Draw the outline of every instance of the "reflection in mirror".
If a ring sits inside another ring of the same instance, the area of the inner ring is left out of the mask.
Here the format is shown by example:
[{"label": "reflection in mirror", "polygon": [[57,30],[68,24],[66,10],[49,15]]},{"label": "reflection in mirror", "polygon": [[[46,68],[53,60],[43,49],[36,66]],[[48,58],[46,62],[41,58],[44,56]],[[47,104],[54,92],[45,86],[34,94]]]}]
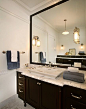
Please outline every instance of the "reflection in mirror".
[{"label": "reflection in mirror", "polygon": [[[78,53],[82,51],[84,53],[86,53],[86,0],[70,0],[62,4],[56,6],[48,10],[38,14],[32,17],[32,42],[33,40],[32,49],[32,62],[43,63],[50,63],[48,62],[56,63],[57,54],[58,55],[76,55],[74,56],[79,55]],[[70,33],[66,35],[62,34],[65,30],[66,31]],[[37,42],[38,44],[40,46],[37,46]],[[66,19],[66,22],[63,21]],[[80,46],[84,45],[83,46],[83,47]]]}]

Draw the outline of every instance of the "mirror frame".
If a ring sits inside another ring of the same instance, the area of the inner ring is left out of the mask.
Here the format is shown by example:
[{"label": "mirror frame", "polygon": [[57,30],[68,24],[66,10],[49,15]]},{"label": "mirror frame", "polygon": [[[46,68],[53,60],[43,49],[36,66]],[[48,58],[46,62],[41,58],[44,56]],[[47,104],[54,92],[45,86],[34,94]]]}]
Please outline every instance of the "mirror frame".
[{"label": "mirror frame", "polygon": [[[63,0],[58,2],[57,3],[50,6],[35,13],[31,15],[30,16],[30,64],[34,64],[43,65],[47,65],[49,64],[41,63],[32,62],[32,17],[43,12],[48,10],[54,7],[66,2],[70,0]],[[65,67],[64,64],[62,67],[66,68]],[[54,64],[54,66],[55,66],[55,65]]]}]

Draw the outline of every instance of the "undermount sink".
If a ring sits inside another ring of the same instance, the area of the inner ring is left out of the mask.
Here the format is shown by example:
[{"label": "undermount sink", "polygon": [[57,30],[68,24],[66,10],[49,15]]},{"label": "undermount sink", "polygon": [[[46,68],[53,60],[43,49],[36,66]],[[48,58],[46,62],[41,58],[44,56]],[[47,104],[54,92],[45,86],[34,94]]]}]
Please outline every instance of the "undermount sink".
[{"label": "undermount sink", "polygon": [[41,74],[37,72],[31,72],[31,74],[41,77],[47,78],[50,79],[48,78],[53,79],[55,79],[57,77],[45,74]]},{"label": "undermount sink", "polygon": [[29,72],[32,74],[40,77],[44,77],[44,75],[36,72]]},{"label": "undermount sink", "polygon": [[48,68],[45,67],[41,68],[30,69],[27,71],[31,71],[30,72],[34,77],[34,75],[40,77],[47,78],[51,78],[55,79],[56,78],[63,72],[62,69],[56,68]]}]

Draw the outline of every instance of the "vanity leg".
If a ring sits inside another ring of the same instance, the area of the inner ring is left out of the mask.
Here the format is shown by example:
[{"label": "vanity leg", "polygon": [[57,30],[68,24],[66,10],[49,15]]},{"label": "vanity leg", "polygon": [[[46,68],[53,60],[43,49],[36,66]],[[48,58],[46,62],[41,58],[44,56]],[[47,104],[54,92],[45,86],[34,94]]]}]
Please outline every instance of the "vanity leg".
[{"label": "vanity leg", "polygon": [[26,102],[24,100],[24,107],[26,107]]}]

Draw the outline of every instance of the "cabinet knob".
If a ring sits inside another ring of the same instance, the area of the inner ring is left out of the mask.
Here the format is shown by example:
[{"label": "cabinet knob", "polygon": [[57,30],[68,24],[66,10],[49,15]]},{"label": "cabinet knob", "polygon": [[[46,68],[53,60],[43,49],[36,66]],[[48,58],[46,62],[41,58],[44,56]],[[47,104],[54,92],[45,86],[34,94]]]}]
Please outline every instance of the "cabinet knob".
[{"label": "cabinet knob", "polygon": [[41,83],[38,84],[41,85]]},{"label": "cabinet knob", "polygon": [[24,84],[19,83],[20,86]]},{"label": "cabinet knob", "polygon": [[41,83],[37,82],[37,85],[41,85]]},{"label": "cabinet knob", "polygon": [[22,92],[19,88],[19,92],[22,93],[23,91]]},{"label": "cabinet knob", "polygon": [[79,97],[74,95],[71,93],[71,95],[73,98],[80,99],[83,97],[81,96]]},{"label": "cabinet knob", "polygon": [[19,76],[19,78],[24,78],[20,76]]},{"label": "cabinet knob", "polygon": [[72,60],[67,60],[70,61]]},{"label": "cabinet knob", "polygon": [[75,108],[74,108],[71,104],[71,109],[77,109]]}]

